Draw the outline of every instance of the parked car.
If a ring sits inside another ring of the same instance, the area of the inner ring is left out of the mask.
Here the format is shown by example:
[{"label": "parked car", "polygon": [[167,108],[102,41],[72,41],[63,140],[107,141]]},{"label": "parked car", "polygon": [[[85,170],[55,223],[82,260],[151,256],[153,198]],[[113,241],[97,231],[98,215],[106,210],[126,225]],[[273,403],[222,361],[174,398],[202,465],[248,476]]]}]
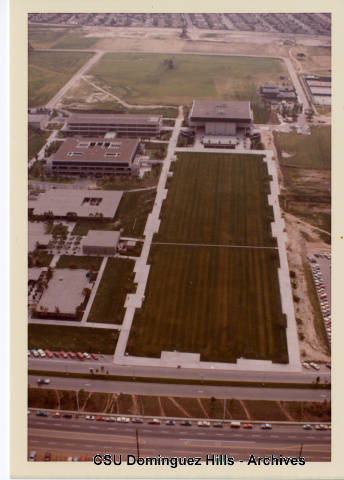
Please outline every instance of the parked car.
[{"label": "parked car", "polygon": [[33,349],[34,350],[31,350],[32,355],[36,358],[38,358],[40,356],[37,350]]},{"label": "parked car", "polygon": [[61,357],[66,359],[67,358],[68,358],[67,352],[66,354],[64,351],[60,351],[59,353]]},{"label": "parked car", "polygon": [[246,423],[241,426],[245,429],[252,429],[253,427],[253,425],[249,423]]},{"label": "parked car", "polygon": [[210,427],[210,422],[206,421],[198,421],[197,425],[200,427]]},{"label": "parked car", "polygon": [[106,419],[102,416],[96,416],[96,421],[103,421]]},{"label": "parked car", "polygon": [[116,417],[108,416],[110,417],[106,417],[106,421],[109,422],[116,422]]},{"label": "parked car", "polygon": [[76,357],[75,353],[71,352],[68,352],[68,356],[73,359],[77,358]]},{"label": "parked car", "polygon": [[85,359],[90,359],[91,357],[91,355],[89,353],[85,352],[84,351],[83,356]]},{"label": "parked car", "polygon": [[68,457],[67,461],[73,461],[73,457],[69,456],[71,457]]},{"label": "parked car", "polygon": [[241,424],[240,421],[232,421],[230,425],[231,428],[240,428]]},{"label": "parked car", "polygon": [[143,419],[141,418],[135,418],[137,417],[131,419],[132,424],[133,423],[137,423],[141,424],[144,423]]},{"label": "parked car", "polygon": [[61,416],[64,418],[68,418],[69,419],[73,418],[73,415],[70,413],[65,413]]},{"label": "parked car", "polygon": [[316,363],[312,362],[310,362],[310,366],[316,370],[319,370],[320,368]]},{"label": "parked car", "polygon": [[260,428],[266,430],[270,430],[272,429],[272,425],[268,423],[264,423],[263,425],[262,423]]},{"label": "parked car", "polygon": [[223,422],[214,422],[213,425],[213,427],[218,428],[223,428],[224,425]]},{"label": "parked car", "polygon": [[51,454],[50,452],[46,452],[44,457],[44,461],[51,461]]},{"label": "parked car", "polygon": [[98,360],[98,356],[96,354],[92,353],[90,354],[91,356],[94,360]]},{"label": "parked car", "polygon": [[324,430],[328,429],[326,427],[326,425],[322,424],[319,424],[315,425],[315,430]]},{"label": "parked car", "polygon": [[45,352],[41,349],[38,349],[37,351],[39,355],[41,358],[45,358],[46,356]]},{"label": "parked car", "polygon": [[81,352],[77,352],[76,355],[79,360],[84,360],[84,357],[82,353]]},{"label": "parked car", "polygon": [[122,423],[126,423],[130,422],[130,418],[126,417],[117,417],[116,420],[117,422]]},{"label": "parked car", "polygon": [[61,417],[61,413],[59,412],[54,412],[52,416],[57,418]]},{"label": "parked car", "polygon": [[78,458],[77,456],[73,458],[73,461],[77,462],[78,460],[79,462],[79,456]]},{"label": "parked car", "polygon": [[53,355],[58,358],[60,357],[60,356],[59,352],[53,352]]},{"label": "parked car", "polygon": [[306,424],[301,427],[305,430],[312,430],[312,426],[308,424]]},{"label": "parked car", "polygon": [[92,415],[86,415],[85,419],[88,420],[95,420],[96,417]]},{"label": "parked car", "polygon": [[167,420],[165,423],[165,424],[171,426],[173,426],[177,423],[173,420]]},{"label": "parked car", "polygon": [[33,450],[30,452],[29,461],[34,462],[36,458],[36,452],[37,451]]},{"label": "parked car", "polygon": [[161,423],[159,419],[154,418],[150,420],[147,422],[150,424],[159,424]]},{"label": "parked car", "polygon": [[53,355],[51,351],[47,350],[45,350],[45,353],[48,358],[53,358]]},{"label": "parked car", "polygon": [[47,417],[48,415],[48,413],[44,411],[36,411],[36,416],[42,416]]},{"label": "parked car", "polygon": [[190,426],[192,425],[192,421],[188,420],[183,420],[182,422],[181,420],[181,425],[186,426]]}]

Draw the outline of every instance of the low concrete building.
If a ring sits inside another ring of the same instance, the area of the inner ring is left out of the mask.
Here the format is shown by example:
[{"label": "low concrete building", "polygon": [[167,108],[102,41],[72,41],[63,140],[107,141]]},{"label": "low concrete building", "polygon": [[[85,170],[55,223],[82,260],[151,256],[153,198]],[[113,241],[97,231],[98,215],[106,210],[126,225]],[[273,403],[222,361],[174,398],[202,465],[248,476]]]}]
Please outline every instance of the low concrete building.
[{"label": "low concrete building", "polygon": [[82,246],[83,252],[84,254],[97,255],[107,256],[108,255],[115,255],[117,251],[118,244],[120,239],[120,231],[108,231],[94,230],[90,230],[86,236],[83,241]]},{"label": "low concrete building", "polygon": [[28,268],[28,283],[29,285],[33,285],[37,283],[43,271],[47,270],[46,268],[40,267],[30,267],[32,268]]},{"label": "low concrete building", "polygon": [[109,132],[116,132],[118,135],[128,137],[148,137],[160,135],[162,120],[162,115],[126,114],[108,114],[86,113],[72,114],[67,120],[66,125],[62,131],[74,135],[92,136],[99,135],[103,135]]},{"label": "low concrete building", "polygon": [[28,253],[33,252],[38,247],[47,248],[49,243],[52,238],[52,234],[46,234],[46,225],[42,222],[29,222],[28,227]]},{"label": "low concrete building", "polygon": [[189,122],[190,126],[204,128],[205,135],[229,136],[233,136],[240,133],[250,134],[253,124],[253,114],[249,101],[233,101],[211,100],[194,100],[189,115]]},{"label": "low concrete building", "polygon": [[49,116],[45,114],[29,114],[28,117],[28,126],[34,129],[39,130],[45,129],[49,121]]},{"label": "low concrete building", "polygon": [[139,171],[139,166],[135,158],[139,150],[140,142],[138,139],[107,139],[98,137],[86,138],[70,138],[64,141],[56,153],[51,156],[47,161],[47,168],[53,175],[86,177],[90,176],[101,177],[108,175],[124,176],[133,175],[137,175]]},{"label": "low concrete building", "polygon": [[105,191],[101,190],[71,189],[52,189],[39,194],[37,198],[33,200],[29,200],[29,215],[35,217],[39,217],[63,219],[84,218],[103,219],[112,219],[115,215],[123,194],[123,191]]}]

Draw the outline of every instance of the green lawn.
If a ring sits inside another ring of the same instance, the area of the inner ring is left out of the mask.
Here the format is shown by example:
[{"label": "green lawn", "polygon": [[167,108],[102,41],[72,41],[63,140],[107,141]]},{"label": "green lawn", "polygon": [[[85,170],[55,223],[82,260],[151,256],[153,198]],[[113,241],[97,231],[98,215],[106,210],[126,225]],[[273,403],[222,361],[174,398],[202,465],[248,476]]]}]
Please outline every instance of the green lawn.
[{"label": "green lawn", "polygon": [[85,256],[65,255],[61,255],[56,265],[57,268],[69,268],[86,269],[98,271],[101,265],[102,261],[102,257],[92,256]]},{"label": "green lawn", "polygon": [[28,77],[29,81],[28,102],[28,107],[39,107],[45,105],[86,62],[94,54],[90,53],[67,52],[43,52],[29,51],[29,68]]},{"label": "green lawn", "polygon": [[305,135],[282,133],[275,133],[275,140],[280,149],[281,152],[285,152],[291,156],[286,158],[282,156],[280,161],[284,165],[289,165],[303,168],[318,169],[331,169],[331,126],[324,126],[322,127],[313,127],[311,130],[311,135]]},{"label": "green lawn", "polygon": [[70,351],[77,352],[77,351],[107,354],[112,354],[114,353],[118,337],[118,330],[92,328],[88,327],[73,327],[61,325],[61,326],[38,324],[32,324],[28,326],[28,349],[35,349],[41,348],[56,351],[64,350],[66,352]]},{"label": "green lawn", "polygon": [[129,259],[113,258],[109,258],[104,271],[90,312],[87,321],[91,322],[121,324],[122,323],[125,310],[124,305],[127,294],[135,291],[133,280],[134,276],[133,270],[134,266],[134,261]]},{"label": "green lawn", "polygon": [[75,235],[86,235],[88,231],[93,229],[98,230],[118,230],[123,227],[122,236],[138,237],[142,237],[146,223],[148,215],[152,210],[156,193],[156,189],[136,192],[125,192],[122,198],[114,220],[113,222],[100,222],[89,220],[79,220],[74,227],[72,234]]},{"label": "green lawn", "polygon": [[271,222],[273,218],[272,207],[268,205],[269,179],[266,163],[262,161],[262,156],[234,154],[182,153],[178,155],[178,160],[174,165],[174,174],[168,185],[168,193],[161,212],[161,224],[158,234],[154,237],[154,241],[185,243],[192,243],[230,245],[275,246],[276,242],[271,233]]},{"label": "green lawn", "polygon": [[[109,53],[104,55],[89,73],[94,76],[95,82],[110,92],[132,104],[158,104],[171,105],[190,104],[194,98],[214,98],[230,100],[252,100],[256,123],[267,123],[269,115],[259,103],[257,92],[259,86],[268,80],[272,82],[278,81],[281,74],[288,75],[283,62],[277,59],[233,56],[234,57],[203,55],[180,55],[133,53]],[[173,69],[169,67],[165,60],[172,60]]]},{"label": "green lawn", "polygon": [[151,268],[142,309],[136,311],[127,349],[130,355],[160,357],[161,350],[201,353],[201,360],[233,362],[239,357],[286,362],[288,357],[284,324],[285,319],[281,309],[281,302],[277,272],[279,265],[278,252],[274,249],[260,249],[201,247],[160,245],[152,247],[150,260]]},{"label": "green lawn", "polygon": [[28,158],[29,160],[39,153],[39,152],[45,144],[51,132],[42,131],[38,131],[30,128],[28,130]]}]

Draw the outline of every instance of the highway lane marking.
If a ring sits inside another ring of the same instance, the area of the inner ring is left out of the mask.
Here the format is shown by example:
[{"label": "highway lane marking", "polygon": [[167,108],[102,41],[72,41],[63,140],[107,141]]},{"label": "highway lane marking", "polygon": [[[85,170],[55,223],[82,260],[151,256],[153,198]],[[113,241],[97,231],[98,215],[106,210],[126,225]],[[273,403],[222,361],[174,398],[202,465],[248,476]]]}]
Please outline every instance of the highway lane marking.
[{"label": "highway lane marking", "polygon": [[[111,442],[115,440],[122,441],[126,441],[130,440],[131,444],[135,442],[134,436],[122,435],[115,435],[103,434],[102,432],[98,433],[77,432],[68,430],[63,430],[53,431],[45,429],[38,429],[36,428],[31,430],[29,433],[30,436],[43,437],[48,437],[60,438],[64,439],[67,438],[71,440],[73,439],[80,440],[87,440],[85,439],[93,440],[99,442],[104,441]],[[144,440],[140,440],[140,443],[144,443]]]},{"label": "highway lane marking", "polygon": [[216,436],[224,436],[224,434],[220,433],[216,433]]},{"label": "highway lane marking", "polygon": [[51,425],[58,426],[62,426],[62,424],[60,423],[54,423]]}]

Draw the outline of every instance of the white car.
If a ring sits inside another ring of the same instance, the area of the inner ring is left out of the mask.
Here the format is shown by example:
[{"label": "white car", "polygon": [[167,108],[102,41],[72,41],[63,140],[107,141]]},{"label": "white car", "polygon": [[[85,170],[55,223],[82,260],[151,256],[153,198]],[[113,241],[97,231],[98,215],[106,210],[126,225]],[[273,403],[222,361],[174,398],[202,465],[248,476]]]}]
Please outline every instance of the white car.
[{"label": "white car", "polygon": [[310,366],[316,370],[320,370],[320,368],[316,363],[312,362],[310,362]]},{"label": "white car", "polygon": [[89,359],[91,358],[90,354],[86,352],[83,353],[84,358]]},{"label": "white car", "polygon": [[41,349],[38,349],[37,351],[39,355],[41,358],[45,358],[46,356],[45,352]]},{"label": "white car", "polygon": [[303,362],[302,365],[304,367],[307,369],[310,369],[311,368],[309,364],[305,362]]},{"label": "white car", "polygon": [[37,350],[33,350],[31,351],[32,355],[36,358],[39,357],[39,354]]},{"label": "white car", "polygon": [[210,427],[210,422],[206,421],[200,421],[196,424],[200,427]]}]

